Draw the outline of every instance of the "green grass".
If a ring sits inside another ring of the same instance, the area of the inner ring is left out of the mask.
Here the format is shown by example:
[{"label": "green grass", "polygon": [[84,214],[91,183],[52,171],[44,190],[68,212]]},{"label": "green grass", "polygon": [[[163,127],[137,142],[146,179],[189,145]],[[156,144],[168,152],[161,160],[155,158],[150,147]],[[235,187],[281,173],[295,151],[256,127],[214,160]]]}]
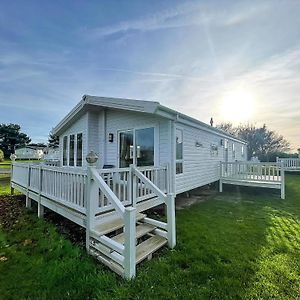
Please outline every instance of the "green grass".
[{"label": "green grass", "polygon": [[[173,250],[164,250],[137,268],[137,278],[131,282],[126,282],[87,255],[84,250],[73,244],[65,237],[58,233],[57,227],[42,220],[37,220],[36,213],[25,211],[16,198],[5,200],[12,207],[0,216],[2,227],[0,234],[0,299],[300,299],[300,175],[286,175],[287,195],[286,200],[280,200],[279,192],[265,189],[226,187],[224,193],[211,196],[208,201],[196,204],[188,209],[177,211],[176,219],[177,229],[177,247]],[[3,219],[15,220],[6,224]]]}]

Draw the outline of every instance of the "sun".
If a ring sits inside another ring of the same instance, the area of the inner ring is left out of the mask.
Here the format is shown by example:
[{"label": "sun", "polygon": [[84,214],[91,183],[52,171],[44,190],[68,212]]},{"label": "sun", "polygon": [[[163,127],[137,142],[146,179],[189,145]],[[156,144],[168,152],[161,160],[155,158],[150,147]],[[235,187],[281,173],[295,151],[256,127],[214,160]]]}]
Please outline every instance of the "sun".
[{"label": "sun", "polygon": [[236,90],[230,91],[224,94],[223,98],[222,96],[221,111],[222,117],[227,121],[234,122],[232,123],[249,121],[253,115],[255,107],[255,102],[254,95],[250,92],[243,89],[238,89]]}]

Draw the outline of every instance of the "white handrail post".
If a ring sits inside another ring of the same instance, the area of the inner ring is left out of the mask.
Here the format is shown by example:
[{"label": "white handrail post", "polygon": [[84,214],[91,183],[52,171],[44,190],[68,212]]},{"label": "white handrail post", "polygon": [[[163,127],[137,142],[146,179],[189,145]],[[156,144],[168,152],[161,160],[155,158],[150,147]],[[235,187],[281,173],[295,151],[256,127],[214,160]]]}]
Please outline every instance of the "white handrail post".
[{"label": "white handrail post", "polygon": [[175,198],[174,194],[169,193],[167,196],[166,200],[167,210],[167,232],[168,244],[171,249],[172,249],[175,247],[176,243],[176,229],[175,210]]},{"label": "white handrail post", "polygon": [[86,248],[88,253],[89,253],[90,247],[90,232],[94,224],[95,218],[95,212],[93,204],[97,199],[98,194],[98,190],[93,178],[92,170],[96,167],[96,163],[98,159],[98,156],[92,151],[87,155],[86,160],[88,164],[87,171],[86,193]]},{"label": "white handrail post", "polygon": [[125,209],[124,218],[124,235],[125,239],[124,246],[125,246],[124,253],[124,275],[126,279],[131,279],[135,277],[136,271],[136,208],[130,207],[129,207]]},{"label": "white handrail post", "polygon": [[136,207],[137,195],[137,181],[138,183],[137,176],[135,174],[135,165],[131,164],[130,166],[130,170],[129,174],[131,178],[131,188],[132,202],[132,207]]},{"label": "white handrail post", "polygon": [[219,187],[219,191],[220,193],[223,192],[223,187],[222,178],[223,174],[222,169],[222,161],[220,161],[220,172]]},{"label": "white handrail post", "polygon": [[41,203],[41,199],[42,185],[42,168],[40,164],[39,167],[39,181],[38,198],[38,217],[41,218],[43,217],[44,213],[44,207]]},{"label": "white handrail post", "polygon": [[[11,167],[11,179],[15,178],[12,176],[14,175],[13,172],[14,163],[17,157],[15,154],[11,154],[10,156],[11,162],[12,160]],[[11,185],[11,195],[14,195],[14,188],[12,187],[12,183]]]},{"label": "white handrail post", "polygon": [[284,163],[282,160],[280,164],[281,166],[281,199],[285,199],[285,174]]},{"label": "white handrail post", "polygon": [[131,205],[133,205],[133,192],[132,194],[133,188],[133,179],[132,181],[133,174],[131,164],[129,170],[128,174],[127,189],[128,193],[127,197],[128,195],[128,200]]},{"label": "white handrail post", "polygon": [[31,177],[31,171],[30,164],[28,164],[28,178],[27,182],[26,197],[26,208],[31,208],[31,199],[29,197],[29,189]]}]

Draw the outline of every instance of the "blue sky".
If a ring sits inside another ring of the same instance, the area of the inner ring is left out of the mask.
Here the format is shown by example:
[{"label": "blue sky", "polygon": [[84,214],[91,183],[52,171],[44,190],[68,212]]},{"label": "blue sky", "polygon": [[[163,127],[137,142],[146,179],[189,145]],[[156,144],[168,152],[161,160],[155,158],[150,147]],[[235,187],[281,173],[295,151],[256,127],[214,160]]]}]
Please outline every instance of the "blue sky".
[{"label": "blue sky", "polygon": [[[285,136],[295,149],[300,147],[300,1],[289,0],[281,1],[126,1],[10,1],[2,0],[0,4],[0,123],[18,122],[24,131],[32,137],[33,141],[46,141],[49,132],[81,98],[83,94],[153,100],[157,101],[208,123],[212,115],[216,124],[225,121],[250,122],[260,125],[264,123]],[[236,95],[241,96],[245,100],[238,101]],[[239,106],[229,111],[229,105]]]}]

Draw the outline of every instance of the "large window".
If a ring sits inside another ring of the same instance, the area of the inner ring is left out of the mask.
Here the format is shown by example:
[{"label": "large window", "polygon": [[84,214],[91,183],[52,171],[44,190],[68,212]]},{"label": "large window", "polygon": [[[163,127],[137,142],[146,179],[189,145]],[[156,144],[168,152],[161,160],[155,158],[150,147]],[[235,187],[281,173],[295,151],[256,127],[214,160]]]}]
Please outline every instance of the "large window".
[{"label": "large window", "polygon": [[244,145],[242,145],[241,151],[241,155],[243,158],[245,154],[244,151]]},{"label": "large window", "polygon": [[75,136],[73,133],[71,136],[70,134],[69,149],[69,166],[74,166],[75,158]]},{"label": "large window", "polygon": [[63,138],[63,166],[67,166],[67,142],[68,138],[69,137],[65,136]]},{"label": "large window", "polygon": [[232,158],[235,159],[236,155],[235,145],[236,144],[232,143]]},{"label": "large window", "polygon": [[179,129],[176,129],[176,174],[184,173],[183,172],[183,131]]},{"label": "large window", "polygon": [[82,164],[82,155],[83,157],[82,149],[83,151],[82,144],[82,133],[78,134],[77,135],[77,145],[76,158],[77,156],[76,162],[76,166],[80,166],[81,168]]}]

